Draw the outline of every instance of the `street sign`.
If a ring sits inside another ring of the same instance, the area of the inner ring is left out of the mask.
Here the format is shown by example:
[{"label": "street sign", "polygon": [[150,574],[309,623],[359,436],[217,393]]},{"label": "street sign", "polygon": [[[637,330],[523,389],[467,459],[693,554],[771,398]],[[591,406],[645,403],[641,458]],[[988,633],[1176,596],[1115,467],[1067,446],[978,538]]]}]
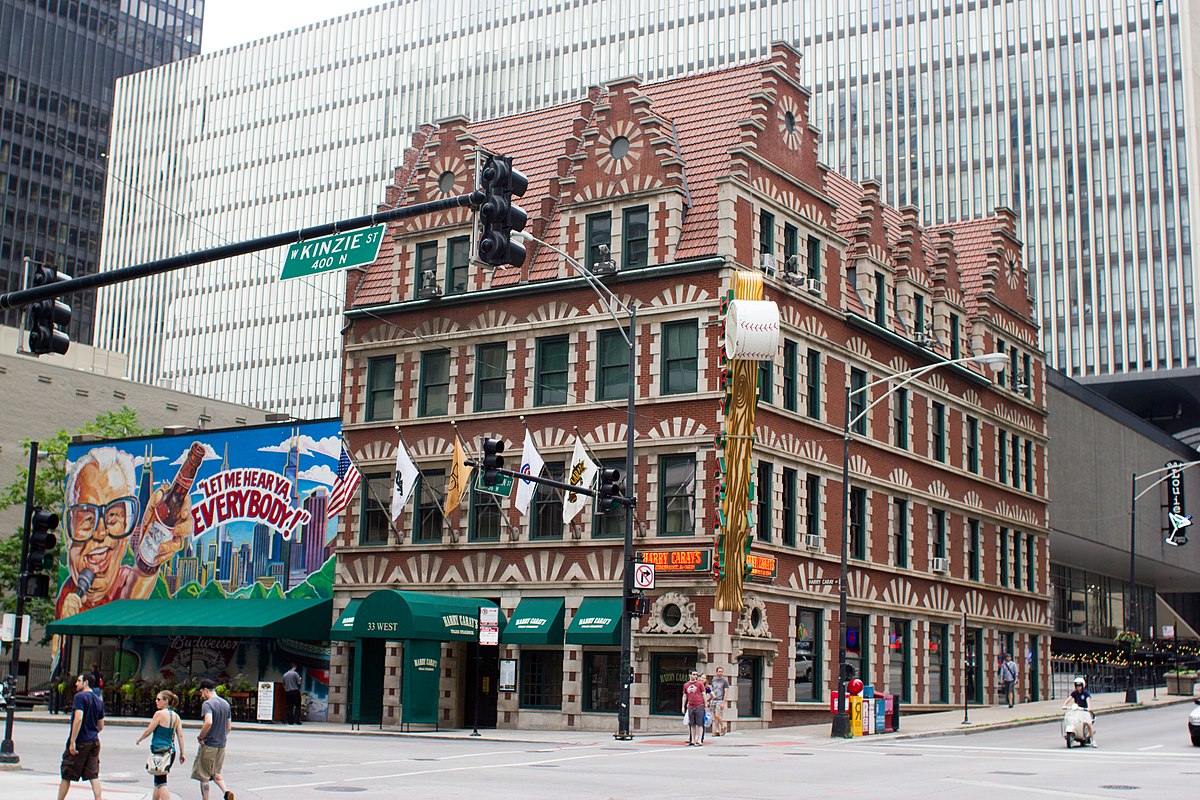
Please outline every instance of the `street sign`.
[{"label": "street sign", "polygon": [[376,226],[294,243],[290,246],[282,269],[281,280],[371,264],[377,257],[386,227],[382,224]]},{"label": "street sign", "polygon": [[640,563],[635,565],[634,570],[634,588],[640,590],[653,590],[655,587],[655,568],[654,564],[646,563]]},{"label": "street sign", "polygon": [[499,630],[498,626],[499,614],[499,608],[492,606],[480,606],[478,615],[479,623],[479,644],[486,646],[495,646],[499,644]]},{"label": "street sign", "polygon": [[478,477],[478,470],[476,472],[475,491],[502,497],[509,497],[513,491],[514,483],[513,477],[505,474],[500,474],[496,483],[491,485],[485,485],[481,478]]}]

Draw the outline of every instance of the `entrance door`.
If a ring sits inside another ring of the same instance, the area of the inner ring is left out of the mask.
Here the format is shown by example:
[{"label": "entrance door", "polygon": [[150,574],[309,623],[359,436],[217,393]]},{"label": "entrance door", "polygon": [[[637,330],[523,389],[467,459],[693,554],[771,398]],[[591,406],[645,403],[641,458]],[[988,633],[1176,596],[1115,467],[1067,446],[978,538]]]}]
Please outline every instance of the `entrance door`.
[{"label": "entrance door", "polygon": [[977,628],[969,628],[965,631],[964,652],[964,670],[966,695],[970,703],[983,704],[983,656],[982,649],[983,639],[982,630]]},{"label": "entrance door", "polygon": [[351,707],[350,721],[370,725],[379,725],[382,721],[384,672],[384,655],[385,641],[380,639],[358,639],[355,657],[351,668],[355,683],[351,688]]},{"label": "entrance door", "polygon": [[464,727],[495,728],[497,724],[497,687],[499,675],[498,646],[481,646],[474,642],[467,644],[466,653],[467,661],[465,670],[466,692]]},{"label": "entrance door", "polygon": [[1029,678],[1030,696],[1030,701],[1037,701],[1041,699],[1040,684],[1039,649],[1039,638],[1037,634],[1030,637],[1029,651],[1025,668]]},{"label": "entrance door", "polygon": [[761,657],[755,656],[741,656],[738,660],[737,707],[739,717],[761,717],[762,663]]}]

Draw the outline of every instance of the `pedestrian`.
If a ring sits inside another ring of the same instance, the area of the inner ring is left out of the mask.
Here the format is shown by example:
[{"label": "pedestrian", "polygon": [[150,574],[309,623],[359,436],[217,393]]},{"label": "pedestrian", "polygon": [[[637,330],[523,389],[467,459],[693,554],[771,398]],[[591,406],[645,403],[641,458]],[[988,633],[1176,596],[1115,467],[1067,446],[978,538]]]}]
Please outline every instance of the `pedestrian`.
[{"label": "pedestrian", "polygon": [[234,793],[227,788],[222,777],[222,773],[228,734],[231,729],[231,712],[229,704],[215,692],[216,685],[210,678],[200,681],[200,690],[203,701],[201,710],[203,721],[198,738],[200,745],[193,766],[191,775],[193,779],[199,781],[203,800],[209,800],[209,782],[215,782],[223,794],[224,800],[234,800]]},{"label": "pedestrian", "polygon": [[93,662],[90,667],[89,682],[92,692],[103,700],[103,691],[104,683],[102,674],[98,663]]},{"label": "pedestrian", "polygon": [[95,800],[102,800],[102,787],[99,779],[100,733],[104,726],[104,701],[92,692],[89,675],[85,673],[76,676],[70,731],[60,768],[61,780],[57,800],[65,800],[72,782],[85,779],[90,782]]},{"label": "pedestrian", "polygon": [[688,746],[702,746],[704,723],[705,689],[698,672],[692,671],[690,675],[690,680],[684,685],[682,699],[682,710],[685,716],[689,730],[689,737]]},{"label": "pedestrian", "polygon": [[1015,701],[1015,686],[1018,675],[1018,668],[1010,653],[1005,653],[1003,661],[999,669],[998,677],[1002,684],[1002,690],[1008,704],[1008,708],[1013,708]]},{"label": "pedestrian", "polygon": [[712,698],[711,677],[706,673],[702,673],[698,678],[704,686],[704,723],[701,730],[701,736],[700,740],[703,744],[708,729],[711,725],[711,706]]},{"label": "pedestrian", "polygon": [[726,734],[726,724],[723,717],[723,712],[727,702],[726,698],[730,684],[724,673],[724,667],[717,667],[711,685],[712,693],[713,727],[714,736],[721,736]]},{"label": "pedestrian", "polygon": [[152,800],[169,800],[170,793],[167,787],[167,777],[177,754],[179,763],[183,764],[186,760],[181,719],[175,711],[178,699],[171,691],[159,691],[155,698],[156,710],[146,728],[135,743],[140,744],[147,736],[151,737],[150,750],[152,756],[166,756],[162,774],[153,774],[154,782]]},{"label": "pedestrian", "polygon": [[287,706],[287,724],[301,725],[301,690],[302,680],[295,663],[291,663],[289,670],[283,676],[283,685]]}]

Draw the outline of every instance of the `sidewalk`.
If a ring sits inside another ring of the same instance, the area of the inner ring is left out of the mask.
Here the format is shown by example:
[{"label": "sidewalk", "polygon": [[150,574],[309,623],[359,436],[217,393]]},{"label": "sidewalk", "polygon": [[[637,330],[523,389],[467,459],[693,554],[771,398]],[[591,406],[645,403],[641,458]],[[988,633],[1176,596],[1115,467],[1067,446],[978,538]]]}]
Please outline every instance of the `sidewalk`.
[{"label": "sidewalk", "polygon": [[[283,735],[325,734],[329,735],[475,739],[479,741],[592,745],[612,742],[612,731],[481,729],[478,737],[472,736],[472,729],[416,730],[404,733],[396,727],[363,726],[358,731],[343,723],[308,722],[300,726],[278,724],[239,722],[234,725],[239,730],[267,731]],[[865,737],[864,741],[878,741],[970,733],[1036,724],[1061,719],[1063,699],[1019,704],[1011,709],[1004,706],[971,706],[965,724],[963,707],[937,712],[902,716],[900,732]],[[790,727],[739,730],[735,719],[729,742],[775,744],[804,740],[812,743],[831,742],[829,723]],[[1092,696],[1092,708],[1101,714],[1180,704],[1190,704],[1194,698],[1167,695],[1164,689],[1157,691],[1145,689],[1139,691],[1137,705],[1125,704],[1123,692],[1097,694]],[[67,725],[67,717],[41,711],[16,713],[17,721]],[[144,727],[147,719],[112,717],[105,720],[108,726]],[[635,733],[634,741],[648,739],[671,739],[675,732]],[[183,721],[185,728],[200,728],[199,721]],[[681,728],[677,736],[682,740],[687,731]]]}]

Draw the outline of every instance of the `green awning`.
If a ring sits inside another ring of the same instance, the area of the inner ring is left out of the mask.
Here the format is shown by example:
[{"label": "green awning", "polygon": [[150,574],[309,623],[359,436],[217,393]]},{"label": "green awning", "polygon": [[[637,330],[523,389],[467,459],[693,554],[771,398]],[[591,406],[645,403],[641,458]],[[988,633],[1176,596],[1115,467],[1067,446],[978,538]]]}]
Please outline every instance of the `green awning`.
[{"label": "green awning", "polygon": [[567,643],[579,645],[618,646],[620,642],[620,622],[623,604],[620,597],[590,597],[584,599],[566,631],[565,638]]},{"label": "green awning", "polygon": [[332,610],[332,599],[166,599],[116,600],[47,625],[47,632],[54,634],[109,636],[156,636],[179,635],[239,638],[285,638],[316,641],[325,641]]},{"label": "green awning", "polygon": [[353,629],[357,610],[363,601],[363,598],[353,598],[349,603],[332,627],[330,637],[330,641],[354,641]]},{"label": "green awning", "polygon": [[[353,638],[379,638],[391,640],[417,639],[439,641],[478,641],[478,614],[481,607],[497,608],[496,604],[486,599],[463,597],[453,595],[384,589],[375,591],[364,599],[354,615]],[[502,632],[505,624],[504,615],[498,615],[498,624]]]},{"label": "green awning", "polygon": [[507,644],[530,645],[562,645],[564,636],[563,625],[565,602],[563,598],[525,598],[520,601],[505,627],[503,641]]}]

